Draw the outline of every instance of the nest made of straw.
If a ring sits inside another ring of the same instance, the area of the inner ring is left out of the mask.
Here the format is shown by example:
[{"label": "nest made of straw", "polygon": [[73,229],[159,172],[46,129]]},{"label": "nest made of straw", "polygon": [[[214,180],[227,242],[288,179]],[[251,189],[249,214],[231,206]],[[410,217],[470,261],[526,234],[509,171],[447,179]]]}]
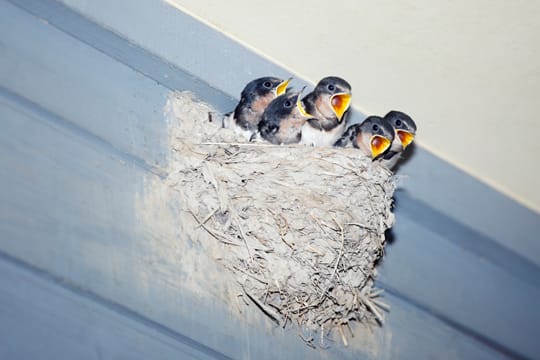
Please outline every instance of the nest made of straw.
[{"label": "nest made of straw", "polygon": [[325,333],[337,328],[346,344],[342,328],[354,322],[384,321],[380,309],[386,306],[376,298],[379,292],[372,289],[376,272],[375,263],[383,255],[385,230],[392,226],[394,219],[391,209],[395,185],[391,172],[361,155],[356,149],[314,148],[302,146],[278,146],[261,143],[248,143],[230,131],[209,122],[210,107],[186,92],[173,94],[168,105],[169,116],[172,120],[172,144],[175,164],[170,176],[171,183],[179,193],[188,214],[197,220],[199,227],[193,231],[206,231],[207,241],[220,242],[221,248],[218,261],[233,274],[245,297],[254,303],[277,324],[295,323],[302,331],[302,337],[312,346],[315,331]]}]

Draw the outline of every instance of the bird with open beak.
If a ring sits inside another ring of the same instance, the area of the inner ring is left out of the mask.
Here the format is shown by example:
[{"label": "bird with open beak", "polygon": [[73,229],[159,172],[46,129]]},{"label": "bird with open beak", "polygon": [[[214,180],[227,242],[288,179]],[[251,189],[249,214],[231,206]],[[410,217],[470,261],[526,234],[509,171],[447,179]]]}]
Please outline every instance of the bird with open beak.
[{"label": "bird with open beak", "polygon": [[340,139],[335,142],[334,146],[339,147],[344,147],[352,145],[355,148],[360,149],[363,154],[374,160],[379,158],[389,149],[394,139],[394,130],[386,120],[378,116],[369,116],[361,123],[353,124],[348,128]]},{"label": "bird with open beak", "polygon": [[343,79],[335,76],[330,76],[320,80],[312,92],[306,95],[302,100],[306,111],[312,117],[306,123],[302,130],[302,143],[311,146],[331,146],[341,137],[345,130],[346,126],[346,122],[345,115],[350,106],[352,94],[350,84]]},{"label": "bird with open beak", "polygon": [[302,91],[298,92],[292,92],[281,95],[271,102],[265,110],[259,123],[259,134],[265,140],[277,145],[286,144],[292,144],[299,143],[301,139],[303,126],[310,117],[307,113],[300,99],[300,95]]},{"label": "bird with open beak", "polygon": [[262,117],[264,111],[270,103],[273,100],[279,96],[286,93],[288,84],[292,78],[284,80],[274,77],[263,77],[251,81],[245,87],[241,93],[241,98],[234,111],[226,116],[223,121],[223,127],[232,129],[237,133],[244,136],[247,139],[251,141],[258,131],[258,125]]},{"label": "bird with open beak", "polygon": [[393,129],[395,136],[390,148],[380,159],[381,164],[389,169],[393,169],[401,157],[403,152],[413,141],[415,137],[417,128],[415,123],[411,117],[403,112],[392,110],[385,115],[384,119]]}]

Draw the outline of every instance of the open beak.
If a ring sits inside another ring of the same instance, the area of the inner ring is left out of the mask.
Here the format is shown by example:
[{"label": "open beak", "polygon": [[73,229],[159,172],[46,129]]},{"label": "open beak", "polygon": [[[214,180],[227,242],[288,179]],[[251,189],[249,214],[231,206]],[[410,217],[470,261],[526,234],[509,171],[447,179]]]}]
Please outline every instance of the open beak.
[{"label": "open beak", "polygon": [[297,100],[297,104],[296,105],[299,111],[303,117],[309,118],[313,118],[313,116],[308,113],[307,112],[302,102],[299,97]]},{"label": "open beak", "polygon": [[309,118],[313,118],[313,116],[307,112],[302,101],[301,100],[301,95],[305,88],[305,85],[300,91],[298,95],[296,105],[300,113],[303,117]]},{"label": "open beak", "polygon": [[385,152],[390,146],[391,145],[391,141],[385,137],[379,135],[375,135],[371,137],[370,142],[372,157],[374,159]]},{"label": "open beak", "polygon": [[412,141],[413,141],[415,136],[414,133],[409,132],[404,130],[396,130],[396,131],[404,150]]},{"label": "open beak", "polygon": [[292,77],[282,82],[276,87],[275,92],[276,96],[279,96],[285,93],[288,85],[289,83],[292,79]]},{"label": "open beak", "polygon": [[333,110],[337,117],[340,123],[342,119],[344,114],[347,110],[349,107],[351,101],[352,95],[347,93],[339,93],[334,95],[333,95],[330,100],[331,105]]}]

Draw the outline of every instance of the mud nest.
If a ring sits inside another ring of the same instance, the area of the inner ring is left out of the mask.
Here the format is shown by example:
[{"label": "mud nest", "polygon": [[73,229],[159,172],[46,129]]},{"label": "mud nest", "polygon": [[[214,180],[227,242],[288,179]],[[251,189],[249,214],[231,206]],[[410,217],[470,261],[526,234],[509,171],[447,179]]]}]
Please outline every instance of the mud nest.
[{"label": "mud nest", "polygon": [[264,143],[248,143],[229,130],[220,128],[215,120],[221,120],[208,105],[201,102],[188,92],[173,93],[166,107],[171,126],[172,168],[168,181],[178,192],[186,214],[196,220],[193,232],[205,232],[204,241],[219,243],[218,262],[235,276],[234,286],[247,303],[253,303],[276,324],[285,327],[292,324],[298,327],[301,337],[311,346],[315,346],[315,339],[337,333],[347,345],[346,333],[354,335],[352,323],[382,323],[386,306],[378,297],[380,291],[373,289],[376,261],[384,255],[385,231],[393,225],[392,201],[395,185],[392,173],[362,155],[356,149],[316,148],[301,146],[277,146]]}]

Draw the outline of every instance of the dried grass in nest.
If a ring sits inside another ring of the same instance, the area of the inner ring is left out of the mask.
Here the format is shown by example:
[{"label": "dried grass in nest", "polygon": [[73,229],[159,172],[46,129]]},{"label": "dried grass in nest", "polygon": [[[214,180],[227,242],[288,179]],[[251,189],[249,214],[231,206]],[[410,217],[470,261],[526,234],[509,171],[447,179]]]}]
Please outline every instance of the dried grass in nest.
[{"label": "dried grass in nest", "polygon": [[314,346],[318,331],[321,341],[334,329],[347,345],[344,329],[352,322],[383,322],[382,310],[387,308],[377,297],[380,292],[373,289],[373,281],[376,275],[375,263],[383,254],[385,232],[394,222],[391,206],[395,184],[391,173],[353,149],[315,148],[300,146],[277,146],[260,143],[247,143],[230,131],[209,122],[208,113],[213,110],[186,92],[174,94],[169,102],[168,111],[174,121],[172,142],[175,168],[170,177],[171,184],[179,191],[187,212],[200,226],[192,231],[206,231],[208,240],[221,243],[220,263],[234,275],[246,299],[254,303],[278,325],[297,324],[302,337],[310,346]]}]

